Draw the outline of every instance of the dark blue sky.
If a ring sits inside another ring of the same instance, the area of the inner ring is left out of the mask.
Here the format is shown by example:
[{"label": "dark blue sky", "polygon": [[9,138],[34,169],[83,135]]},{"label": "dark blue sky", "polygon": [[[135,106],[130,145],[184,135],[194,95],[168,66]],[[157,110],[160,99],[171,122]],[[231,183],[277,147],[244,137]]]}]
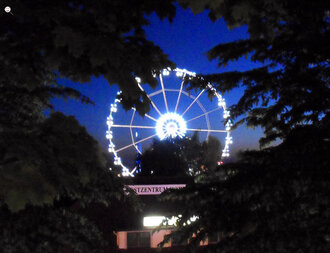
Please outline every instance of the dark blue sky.
[{"label": "dark blue sky", "polygon": [[[145,27],[147,38],[162,48],[165,53],[169,55],[170,60],[174,61],[179,68],[184,68],[191,71],[204,74],[235,70],[241,71],[250,69],[259,65],[257,65],[244,58],[230,64],[225,68],[217,69],[217,62],[208,60],[206,56],[206,52],[219,43],[224,43],[247,37],[248,36],[246,27],[237,28],[231,31],[227,29],[223,20],[212,22],[208,19],[206,12],[194,16],[191,11],[178,8],[177,14],[172,24],[166,20],[160,21],[156,15],[147,16],[150,21],[150,25]],[[74,83],[68,80],[60,80],[60,83],[76,88],[89,97],[97,104],[95,106],[89,105],[85,105],[73,100],[66,101],[54,99],[55,110],[59,110],[69,115],[74,115],[82,125],[86,127],[89,133],[93,135],[99,142],[102,147],[106,148],[108,143],[104,136],[107,129],[106,119],[109,114],[109,105],[113,102],[118,89],[117,86],[109,86],[104,78],[92,78],[91,83],[80,84]],[[260,129],[251,130],[241,126],[233,132],[234,143],[232,146],[232,153],[234,153],[239,149],[248,149],[258,148],[258,139],[263,135]],[[224,95],[228,106],[237,102],[242,93],[242,89],[236,89]]]}]

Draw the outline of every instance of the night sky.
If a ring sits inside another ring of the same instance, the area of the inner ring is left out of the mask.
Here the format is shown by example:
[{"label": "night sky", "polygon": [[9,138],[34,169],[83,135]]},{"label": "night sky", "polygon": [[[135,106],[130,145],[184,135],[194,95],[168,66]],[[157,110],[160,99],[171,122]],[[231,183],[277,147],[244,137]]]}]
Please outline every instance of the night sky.
[{"label": "night sky", "polygon": [[[205,53],[217,44],[229,42],[239,39],[246,38],[248,35],[246,27],[237,28],[233,30],[228,30],[222,20],[215,22],[210,21],[206,12],[197,15],[193,15],[190,10],[184,10],[178,6],[177,15],[171,25],[167,20],[160,21],[156,15],[147,16],[151,23],[145,29],[148,39],[159,45],[172,61],[176,63],[178,68],[183,68],[198,73],[204,74],[235,70],[239,71],[251,69],[259,65],[244,58],[230,64],[225,68],[217,68],[217,62],[208,60]],[[94,101],[97,105],[84,105],[74,100],[65,101],[57,99],[52,100],[56,110],[59,110],[68,115],[74,115],[82,125],[86,127],[87,131],[98,140],[102,148],[107,149],[108,142],[105,137],[105,133],[107,129],[106,119],[109,114],[109,106],[113,102],[118,89],[115,85],[109,86],[106,80],[101,78],[92,78],[90,83],[85,84],[75,83],[69,80],[60,80],[60,83],[77,89]],[[253,149],[259,147],[258,140],[262,135],[261,129],[247,129],[244,125],[232,132],[234,142],[231,148],[231,154],[233,155],[240,149]],[[226,94],[223,94],[226,100],[227,107],[237,102],[242,93],[242,89],[236,89]]]}]

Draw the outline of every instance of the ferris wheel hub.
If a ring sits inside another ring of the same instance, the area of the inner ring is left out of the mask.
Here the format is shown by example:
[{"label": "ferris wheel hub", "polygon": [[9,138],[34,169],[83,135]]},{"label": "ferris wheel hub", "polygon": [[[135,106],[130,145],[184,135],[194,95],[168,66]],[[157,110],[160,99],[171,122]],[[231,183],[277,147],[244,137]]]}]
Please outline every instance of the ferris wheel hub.
[{"label": "ferris wheel hub", "polygon": [[166,138],[173,138],[178,137],[183,138],[181,137],[185,136],[186,130],[186,123],[182,116],[179,115],[175,113],[166,113],[161,116],[157,121],[156,128],[156,132],[159,138],[162,140]]}]

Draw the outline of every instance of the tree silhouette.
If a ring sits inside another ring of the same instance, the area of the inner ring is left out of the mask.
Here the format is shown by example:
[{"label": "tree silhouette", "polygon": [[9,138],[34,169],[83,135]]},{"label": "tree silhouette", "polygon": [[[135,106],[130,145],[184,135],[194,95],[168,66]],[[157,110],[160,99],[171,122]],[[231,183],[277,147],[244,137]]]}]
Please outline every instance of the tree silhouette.
[{"label": "tree silhouette", "polygon": [[214,137],[210,136],[207,140],[200,142],[197,131],[190,137],[162,140],[154,139],[152,144],[140,157],[142,170],[139,176],[145,176],[149,175],[160,176],[166,176],[177,177],[197,175],[208,170],[214,170],[220,158],[221,146],[219,140]]},{"label": "tree silhouette", "polygon": [[[108,171],[109,163],[100,151],[96,142],[75,119],[58,113],[46,118],[43,111],[52,107],[50,100],[56,96],[66,98],[70,97],[78,99],[84,103],[93,103],[88,98],[74,89],[61,86],[57,83],[58,78],[66,78],[79,82],[88,82],[92,76],[103,76],[110,84],[117,84],[122,91],[121,98],[125,108],[135,107],[141,113],[149,110],[149,102],[144,93],[139,89],[134,77],[138,75],[143,83],[156,84],[153,75],[162,69],[174,65],[160,49],[145,37],[143,26],[149,24],[144,15],[154,12],[161,18],[172,19],[176,11],[171,0],[166,0],[159,3],[151,0],[135,1],[118,0],[110,1],[38,1],[19,0],[10,2],[11,13],[1,13],[0,18],[0,194],[0,247],[6,252],[66,252],[70,250],[77,252],[100,252],[104,246],[105,238],[100,225],[86,209],[94,204],[109,205],[120,200],[124,201],[121,206],[125,204],[126,196],[123,192],[123,184]],[[115,223],[114,219],[108,219],[112,230]]]},{"label": "tree silhouette", "polygon": [[46,108],[51,108],[50,99],[55,96],[77,98],[84,102],[92,102],[75,90],[62,87],[57,84],[57,78],[66,78],[80,82],[88,82],[92,76],[102,76],[111,84],[117,84],[122,92],[121,97],[125,108],[135,107],[141,113],[148,111],[149,107],[148,99],[143,92],[139,89],[135,80],[135,76],[139,76],[143,83],[149,83],[152,87],[157,84],[152,74],[166,67],[174,66],[160,48],[146,39],[143,28],[148,22],[144,15],[154,12],[161,18],[167,18],[171,20],[175,14],[175,9],[171,0],[166,0],[161,3],[149,0],[138,1],[120,0],[108,1],[104,0],[96,1],[77,0],[71,1],[30,1],[20,0],[9,3],[13,15],[2,13],[0,17],[0,74],[1,78],[0,87],[0,132],[4,129],[11,130],[15,128],[28,129],[43,118],[42,111]]},{"label": "tree silhouette", "polygon": [[235,119],[240,117],[237,124],[246,123],[250,127],[261,126],[264,130],[266,136],[259,141],[263,145],[278,138],[284,138],[293,128],[302,124],[317,124],[325,117],[329,117],[330,100],[329,81],[329,6],[327,2],[319,0],[315,1],[289,1],[282,0],[274,2],[270,0],[254,1],[248,0],[238,1],[208,1],[180,0],[196,12],[208,9],[210,18],[214,20],[222,17],[229,28],[246,25],[250,36],[246,39],[217,45],[208,52],[209,59],[218,59],[218,67],[225,67],[229,62],[234,61],[242,57],[248,57],[254,62],[260,63],[260,67],[246,71],[233,71],[207,75],[200,75],[190,83],[192,87],[205,87],[208,82],[212,82],[220,92],[225,92],[237,87],[243,87],[245,91],[238,103],[231,108],[231,117]]},{"label": "tree silhouette", "polygon": [[[265,136],[260,140],[260,144],[265,145],[279,137],[284,141],[280,145],[256,151],[244,152],[237,162],[221,166],[214,172],[180,190],[174,190],[163,198],[167,201],[180,202],[177,206],[177,215],[181,214],[176,232],[167,236],[166,240],[173,238],[183,241],[190,240],[186,251],[193,251],[208,237],[218,234],[221,240],[199,250],[207,252],[253,253],[258,252],[326,252],[330,250],[328,223],[330,202],[328,197],[329,187],[329,155],[330,151],[329,138],[330,99],[329,78],[329,3],[322,1],[249,1],[210,1],[180,0],[184,5],[197,12],[207,9],[212,20],[222,17],[230,28],[247,24],[250,37],[246,39],[218,45],[208,52],[209,59],[218,59],[220,67],[245,56],[256,62],[261,63],[261,67],[242,72],[234,71],[217,74],[201,75],[192,80],[187,80],[190,88],[205,87],[208,82],[215,83],[218,91],[225,92],[237,87],[244,87],[244,93],[237,104],[231,108],[231,117],[238,120],[237,125],[245,122],[250,127],[261,126],[264,130]],[[198,217],[194,223],[189,220],[194,216]]]},{"label": "tree silhouette", "polygon": [[0,197],[0,219],[2,228],[0,234],[0,246],[7,252],[61,252],[65,249],[72,249],[78,252],[86,251],[93,252],[100,252],[105,243],[102,233],[94,221],[87,216],[84,210],[93,204],[99,204],[99,209],[108,206],[113,207],[113,203],[120,200],[123,206],[127,201],[127,195],[123,192],[124,184],[108,170],[109,163],[100,151],[97,143],[75,119],[59,113],[54,113],[35,130],[28,133],[23,132],[19,135],[13,133],[2,136],[0,144],[1,156]]},{"label": "tree silhouette", "polygon": [[[263,252],[327,252],[330,246],[329,241],[329,223],[328,218],[330,202],[328,197],[329,187],[329,173],[328,169],[330,165],[329,150],[329,133],[328,128],[318,128],[311,126],[296,128],[281,145],[258,151],[250,151],[242,153],[242,157],[235,163],[221,165],[216,172],[205,176],[203,181],[188,184],[186,188],[179,190],[174,190],[163,197],[167,204],[176,203],[176,215],[181,214],[178,223],[179,228],[166,239],[175,237],[184,241],[189,238],[190,242],[189,247],[194,248],[198,246],[200,242],[214,235],[219,235],[220,241],[203,248],[200,252],[238,252],[242,253]],[[194,222],[188,221],[194,216],[199,218]]]}]

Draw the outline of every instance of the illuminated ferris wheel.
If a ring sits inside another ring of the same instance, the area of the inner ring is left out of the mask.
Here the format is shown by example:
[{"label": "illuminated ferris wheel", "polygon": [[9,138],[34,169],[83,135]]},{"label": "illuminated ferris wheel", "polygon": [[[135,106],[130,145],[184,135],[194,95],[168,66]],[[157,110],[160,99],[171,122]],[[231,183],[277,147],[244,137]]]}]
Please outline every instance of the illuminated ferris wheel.
[{"label": "illuminated ferris wheel", "polygon": [[215,135],[221,140],[223,139],[225,144],[221,153],[221,160],[229,156],[229,147],[232,143],[231,130],[232,123],[229,119],[230,114],[228,110],[224,99],[209,82],[207,88],[200,91],[190,91],[188,92],[184,90],[184,80],[195,77],[195,73],[182,69],[177,68],[173,70],[169,69],[164,69],[158,76],[154,75],[158,82],[157,90],[143,90],[140,78],[136,77],[136,81],[140,89],[145,92],[150,100],[152,107],[149,113],[141,117],[134,108],[127,112],[122,109],[118,104],[121,100],[117,99],[110,105],[110,114],[107,119],[108,130],[105,137],[109,140],[109,146],[108,151],[114,156],[114,164],[121,167],[123,176],[133,176],[137,169],[136,165],[125,165],[124,158],[129,157],[129,152],[142,154],[142,149],[149,147],[153,138],[158,138],[162,140],[169,138],[183,137],[196,132],[202,135],[202,139],[207,139],[210,134]]}]

